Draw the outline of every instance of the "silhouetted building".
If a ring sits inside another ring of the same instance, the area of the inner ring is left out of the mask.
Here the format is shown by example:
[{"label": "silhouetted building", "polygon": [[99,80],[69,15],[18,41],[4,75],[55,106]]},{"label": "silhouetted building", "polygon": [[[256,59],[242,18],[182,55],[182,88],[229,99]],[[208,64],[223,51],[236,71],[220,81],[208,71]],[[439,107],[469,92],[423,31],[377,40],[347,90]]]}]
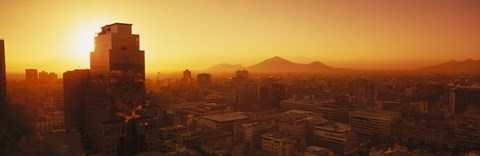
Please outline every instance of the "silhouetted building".
[{"label": "silhouetted building", "polygon": [[244,79],[248,79],[249,77],[249,72],[246,70],[239,70],[235,72],[235,78]]},{"label": "silhouetted building", "polygon": [[132,155],[140,152],[154,150],[158,145],[157,130],[160,124],[160,118],[150,117],[146,115],[145,94],[145,60],[144,51],[140,50],[139,43],[139,35],[132,33],[132,24],[117,23],[104,26],[95,38],[95,47],[94,51],[90,53],[90,101],[88,102],[87,125],[87,131],[93,146],[101,155]]},{"label": "silhouetted building", "polygon": [[259,91],[260,109],[263,110],[274,108],[278,108],[280,104],[280,101],[285,99],[285,87],[283,84],[273,81],[268,81],[268,79],[265,83],[260,86]]},{"label": "silhouetted building", "polygon": [[235,109],[237,111],[256,111],[260,110],[259,99],[259,87],[260,87],[258,82],[251,80],[249,80],[244,82],[238,87],[237,92],[237,97]]},{"label": "silhouetted building", "polygon": [[364,99],[376,101],[378,98],[378,86],[376,82],[367,80],[365,79],[357,79],[359,80],[355,80],[350,83],[350,94],[356,98],[364,98]]},{"label": "silhouetted building", "polygon": [[211,85],[212,85],[212,78],[210,74],[206,73],[200,73],[202,74],[198,74],[197,77],[197,86],[200,87],[207,87]]},{"label": "silhouetted building", "polygon": [[[43,71],[41,71],[38,75],[38,80],[39,82],[44,84],[48,83],[52,83],[56,82],[58,78],[56,74],[54,73],[50,73]],[[33,72],[32,75],[33,77]]]},{"label": "silhouetted building", "polygon": [[27,84],[28,83],[32,84],[38,82],[39,77],[37,69],[26,69],[25,71]]},{"label": "silhouetted building", "polygon": [[466,111],[469,105],[473,105],[480,106],[480,87],[474,87],[464,86],[462,87],[458,87],[452,90],[450,96],[450,116],[454,116],[455,115]]},{"label": "silhouetted building", "polygon": [[68,71],[63,74],[64,109],[65,115],[64,119],[65,121],[65,127],[67,130],[71,130],[75,129],[84,132],[86,128],[86,107],[89,90],[90,76],[90,71],[87,69],[79,69],[72,71]]},{"label": "silhouetted building", "polygon": [[191,73],[191,71],[187,69],[184,71],[183,72],[183,76],[181,80],[181,83],[185,85],[189,85],[193,83],[193,79]]},{"label": "silhouetted building", "polygon": [[6,91],[6,73],[5,56],[5,49],[4,40],[2,39],[0,39],[0,103],[5,104],[7,100]]}]

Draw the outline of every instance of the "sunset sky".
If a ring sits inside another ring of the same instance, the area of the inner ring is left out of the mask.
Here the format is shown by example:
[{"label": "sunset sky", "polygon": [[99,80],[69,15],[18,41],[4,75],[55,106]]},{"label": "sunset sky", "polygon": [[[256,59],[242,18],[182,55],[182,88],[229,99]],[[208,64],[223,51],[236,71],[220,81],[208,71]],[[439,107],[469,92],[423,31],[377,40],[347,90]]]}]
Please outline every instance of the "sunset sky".
[{"label": "sunset sky", "polygon": [[0,5],[0,38],[5,38],[7,72],[23,72],[25,68],[33,68],[60,73],[77,68],[89,68],[89,53],[93,48],[93,38],[103,25],[119,22],[133,24],[133,32],[140,35],[140,48],[146,52],[146,72],[167,71],[177,71],[187,68],[195,70],[205,69],[220,63],[229,63],[247,66],[274,56],[280,56],[295,62],[304,63],[319,61],[334,67],[361,69],[413,69],[452,60],[480,59],[480,0],[474,0],[350,0],[316,0],[308,1],[248,0],[243,1],[225,0],[173,0],[169,1],[155,0],[69,1],[47,0],[1,0]]}]

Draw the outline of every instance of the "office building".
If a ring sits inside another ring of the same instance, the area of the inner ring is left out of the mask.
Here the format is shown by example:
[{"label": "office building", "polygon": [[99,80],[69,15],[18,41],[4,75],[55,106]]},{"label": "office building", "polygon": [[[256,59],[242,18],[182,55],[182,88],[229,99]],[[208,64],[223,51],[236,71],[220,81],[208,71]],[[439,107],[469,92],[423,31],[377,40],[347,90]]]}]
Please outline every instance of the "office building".
[{"label": "office building", "polygon": [[348,125],[324,120],[319,122],[315,124],[314,131],[314,139],[315,144],[331,150],[337,154],[344,155],[349,155],[354,153],[358,151],[360,147],[359,140],[356,135],[356,134],[351,132],[351,127]]},{"label": "office building", "polygon": [[153,150],[157,147],[158,139],[157,129],[161,124],[159,118],[148,116],[146,112],[147,107],[145,103],[145,61],[144,51],[140,50],[139,39],[139,35],[132,33],[132,25],[123,23],[116,23],[104,26],[95,38],[95,46],[94,51],[90,53],[90,86],[89,101],[87,107],[87,132],[94,148],[100,155],[132,155],[141,152]]},{"label": "office building", "polygon": [[469,105],[473,105],[480,106],[480,87],[472,86],[463,86],[459,87],[453,88],[450,94],[450,109],[449,107],[450,116],[454,116],[455,115],[466,111]]},{"label": "office building", "polygon": [[385,111],[379,110],[375,111],[371,111],[366,109],[363,110],[359,110],[350,112],[349,118],[349,122],[351,126],[353,132],[362,134],[373,135],[388,135],[388,136],[392,134],[392,124],[400,118],[400,112]]},{"label": "office building", "polygon": [[74,129],[83,132],[86,130],[86,107],[89,90],[90,76],[90,71],[87,69],[78,69],[73,71],[68,71],[63,74],[63,78],[64,106],[65,118],[64,116],[65,124],[65,128],[68,130],[72,130]]}]

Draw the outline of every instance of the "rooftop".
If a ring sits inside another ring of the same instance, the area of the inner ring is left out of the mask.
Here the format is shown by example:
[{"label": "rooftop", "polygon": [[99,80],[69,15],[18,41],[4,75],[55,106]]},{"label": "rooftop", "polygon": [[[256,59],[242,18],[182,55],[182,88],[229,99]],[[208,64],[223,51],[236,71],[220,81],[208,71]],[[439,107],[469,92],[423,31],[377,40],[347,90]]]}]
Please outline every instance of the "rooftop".
[{"label": "rooftop", "polygon": [[360,115],[363,116],[380,117],[390,118],[393,117],[398,117],[402,114],[400,112],[388,111],[380,110],[376,111],[360,110],[356,110],[358,111],[354,111],[350,114]]},{"label": "rooftop", "polygon": [[240,120],[247,119],[248,117],[242,112],[234,112],[232,113],[228,113],[212,115],[204,116],[203,118],[217,122],[226,122]]}]

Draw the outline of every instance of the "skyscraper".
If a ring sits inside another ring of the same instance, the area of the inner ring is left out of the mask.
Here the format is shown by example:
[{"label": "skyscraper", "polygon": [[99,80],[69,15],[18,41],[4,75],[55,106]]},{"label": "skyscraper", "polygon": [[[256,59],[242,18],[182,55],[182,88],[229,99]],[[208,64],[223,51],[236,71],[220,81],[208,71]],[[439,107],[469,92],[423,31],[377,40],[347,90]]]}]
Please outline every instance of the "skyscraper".
[{"label": "skyscraper", "polygon": [[[104,26],[95,38],[95,46],[94,50],[90,55],[90,66],[91,70],[90,77],[92,84],[93,90],[103,97],[104,94],[108,94],[110,101],[108,102],[104,102],[94,101],[99,107],[106,108],[110,114],[118,112],[129,113],[130,109],[140,106],[141,107],[144,103],[145,89],[145,74],[144,51],[140,50],[139,45],[139,35],[133,33],[132,35],[131,24],[117,23]],[[107,99],[101,98],[102,101]]]},{"label": "skyscraper", "polygon": [[64,98],[64,115],[65,127],[67,130],[71,130],[75,129],[84,132],[86,128],[85,116],[86,110],[87,99],[90,80],[90,71],[87,69],[78,69],[73,71],[68,71],[63,74]]},{"label": "skyscraper", "polygon": [[0,102],[1,104],[5,104],[6,102],[6,73],[5,56],[5,49],[4,40],[2,39],[0,39]]},{"label": "skyscraper", "polygon": [[89,99],[87,107],[87,132],[90,139],[93,144],[93,149],[97,151],[102,155],[133,155],[139,152],[153,150],[158,139],[155,134],[157,129],[160,124],[160,119],[155,117],[150,117],[146,115],[145,95],[145,64],[144,51],[140,50],[139,45],[139,35],[132,33],[132,25],[123,23],[116,23],[104,26],[95,38],[95,46],[94,50],[90,55],[90,80]]}]

